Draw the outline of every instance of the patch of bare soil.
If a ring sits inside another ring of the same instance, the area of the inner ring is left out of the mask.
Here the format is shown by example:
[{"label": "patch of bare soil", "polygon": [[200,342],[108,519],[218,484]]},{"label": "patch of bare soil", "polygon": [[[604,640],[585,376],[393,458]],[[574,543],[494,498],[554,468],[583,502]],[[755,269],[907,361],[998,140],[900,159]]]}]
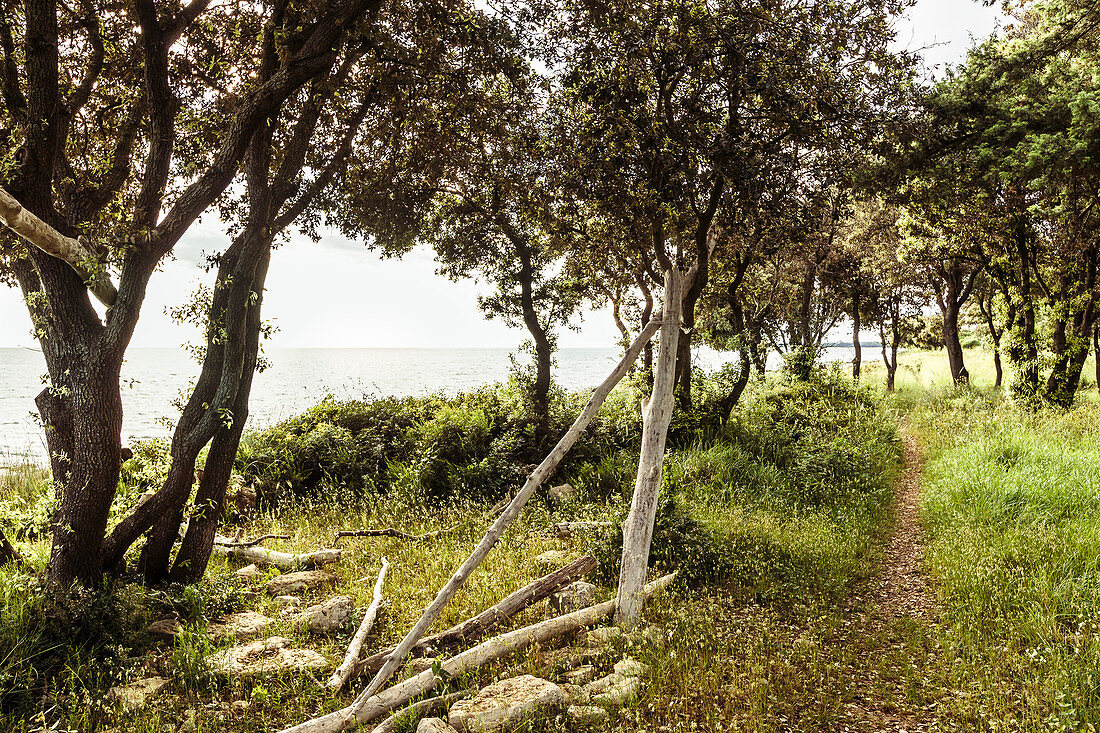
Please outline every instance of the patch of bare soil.
[{"label": "patch of bare soil", "polygon": [[892,733],[920,733],[939,730],[936,712],[941,696],[934,675],[936,648],[932,641],[931,626],[935,621],[936,603],[923,568],[925,534],[919,520],[921,457],[919,446],[914,437],[903,431],[905,462],[895,495],[895,527],[886,549],[883,571],[866,596],[857,600],[857,609],[849,618],[845,632],[855,652],[847,661],[851,690],[837,731],[884,731]]}]

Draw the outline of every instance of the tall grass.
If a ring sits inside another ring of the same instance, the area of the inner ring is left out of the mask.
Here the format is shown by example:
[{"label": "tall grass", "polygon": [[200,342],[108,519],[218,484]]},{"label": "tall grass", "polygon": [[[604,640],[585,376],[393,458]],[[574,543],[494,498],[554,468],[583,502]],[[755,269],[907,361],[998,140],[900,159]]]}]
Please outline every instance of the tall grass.
[{"label": "tall grass", "polygon": [[1000,730],[1091,730],[1100,725],[1100,406],[1087,402],[1069,412],[1024,412],[999,399],[958,396],[950,400],[926,401],[913,414],[913,423],[921,431],[930,455],[924,474],[923,507],[931,542],[927,559],[946,610],[945,643],[953,660],[949,672],[956,688],[966,693],[953,701],[959,715]]}]

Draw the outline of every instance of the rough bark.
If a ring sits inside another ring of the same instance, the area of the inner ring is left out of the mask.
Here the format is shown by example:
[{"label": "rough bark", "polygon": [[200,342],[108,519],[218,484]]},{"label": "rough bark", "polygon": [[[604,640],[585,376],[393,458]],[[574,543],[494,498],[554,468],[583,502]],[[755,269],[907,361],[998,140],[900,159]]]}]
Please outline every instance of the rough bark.
[{"label": "rough bark", "polygon": [[[595,558],[585,556],[564,567],[538,579],[518,590],[476,616],[439,633],[420,640],[411,650],[412,655],[434,654],[438,651],[455,649],[467,643],[481,640],[487,633],[518,613],[546,598],[559,589],[587,575],[596,567]],[[352,670],[351,677],[376,673],[395,650],[390,646],[355,664]]]},{"label": "rough bark", "polygon": [[615,616],[616,625],[631,627],[636,623],[640,615],[660,482],[667,433],[673,410],[677,345],[681,327],[679,307],[681,300],[682,274],[673,266],[665,274],[665,292],[659,356],[652,392],[643,416],[643,431],[638,472],[631,507],[623,529],[623,549]]},{"label": "rough bark", "polygon": [[411,629],[397,646],[394,652],[361,695],[364,700],[375,694],[389,678],[469,576],[483,561],[537,489],[556,469],[558,465],[598,412],[608,394],[627,373],[631,364],[637,359],[642,347],[662,325],[656,320],[642,329],[637,338],[606,380],[595,389],[587,404],[573,424],[550,453],[529,476],[523,487],[489,529],[471,554],[439,592]]},{"label": "rough bark", "polygon": [[[490,639],[443,662],[441,666],[448,679],[470,672],[496,660],[548,642],[583,628],[594,625],[611,614],[616,605],[612,600],[522,628]],[[280,733],[333,733],[354,728],[377,719],[390,712],[401,708],[411,700],[434,689],[441,682],[433,670],[427,670],[376,695],[361,696],[348,707],[284,730]],[[648,597],[671,584],[675,575],[667,575],[647,585],[643,594]]]},{"label": "rough bark", "polygon": [[0,566],[4,565],[10,562],[15,563],[22,563],[22,558],[18,552],[2,531],[0,531]]},{"label": "rough bark", "polygon": [[381,561],[381,568],[374,586],[372,601],[365,613],[363,620],[351,641],[343,661],[327,682],[327,686],[334,692],[338,692],[348,680],[359,659],[365,640],[373,628],[382,599],[382,590],[389,565],[388,561],[384,556]]}]

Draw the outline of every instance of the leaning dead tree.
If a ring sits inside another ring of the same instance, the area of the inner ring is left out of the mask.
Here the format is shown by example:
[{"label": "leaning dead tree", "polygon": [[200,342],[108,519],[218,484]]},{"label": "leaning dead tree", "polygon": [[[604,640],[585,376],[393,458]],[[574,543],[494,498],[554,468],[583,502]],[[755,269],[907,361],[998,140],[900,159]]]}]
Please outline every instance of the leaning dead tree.
[{"label": "leaning dead tree", "polygon": [[480,565],[538,488],[553,472],[593,419],[612,390],[627,373],[644,346],[663,324],[659,318],[650,322],[639,334],[607,379],[596,388],[582,412],[550,453],[529,476],[523,487],[488,530],[473,552],[438,593],[375,676],[353,704],[361,707],[381,689],[474,570]]}]

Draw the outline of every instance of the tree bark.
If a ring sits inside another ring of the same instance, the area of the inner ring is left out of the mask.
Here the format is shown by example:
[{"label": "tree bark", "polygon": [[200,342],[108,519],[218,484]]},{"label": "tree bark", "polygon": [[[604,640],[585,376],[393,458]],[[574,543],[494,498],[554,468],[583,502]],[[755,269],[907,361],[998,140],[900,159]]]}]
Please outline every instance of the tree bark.
[{"label": "tree bark", "polygon": [[631,506],[623,531],[623,549],[615,616],[616,625],[631,627],[636,624],[640,615],[658,495],[660,487],[665,444],[673,410],[677,345],[680,332],[681,274],[674,265],[665,274],[665,292],[659,356],[652,393],[643,417],[643,431],[638,472]]},{"label": "tree bark", "polygon": [[4,565],[10,562],[17,563],[22,563],[22,558],[18,552],[2,531],[0,531],[0,566]]}]

